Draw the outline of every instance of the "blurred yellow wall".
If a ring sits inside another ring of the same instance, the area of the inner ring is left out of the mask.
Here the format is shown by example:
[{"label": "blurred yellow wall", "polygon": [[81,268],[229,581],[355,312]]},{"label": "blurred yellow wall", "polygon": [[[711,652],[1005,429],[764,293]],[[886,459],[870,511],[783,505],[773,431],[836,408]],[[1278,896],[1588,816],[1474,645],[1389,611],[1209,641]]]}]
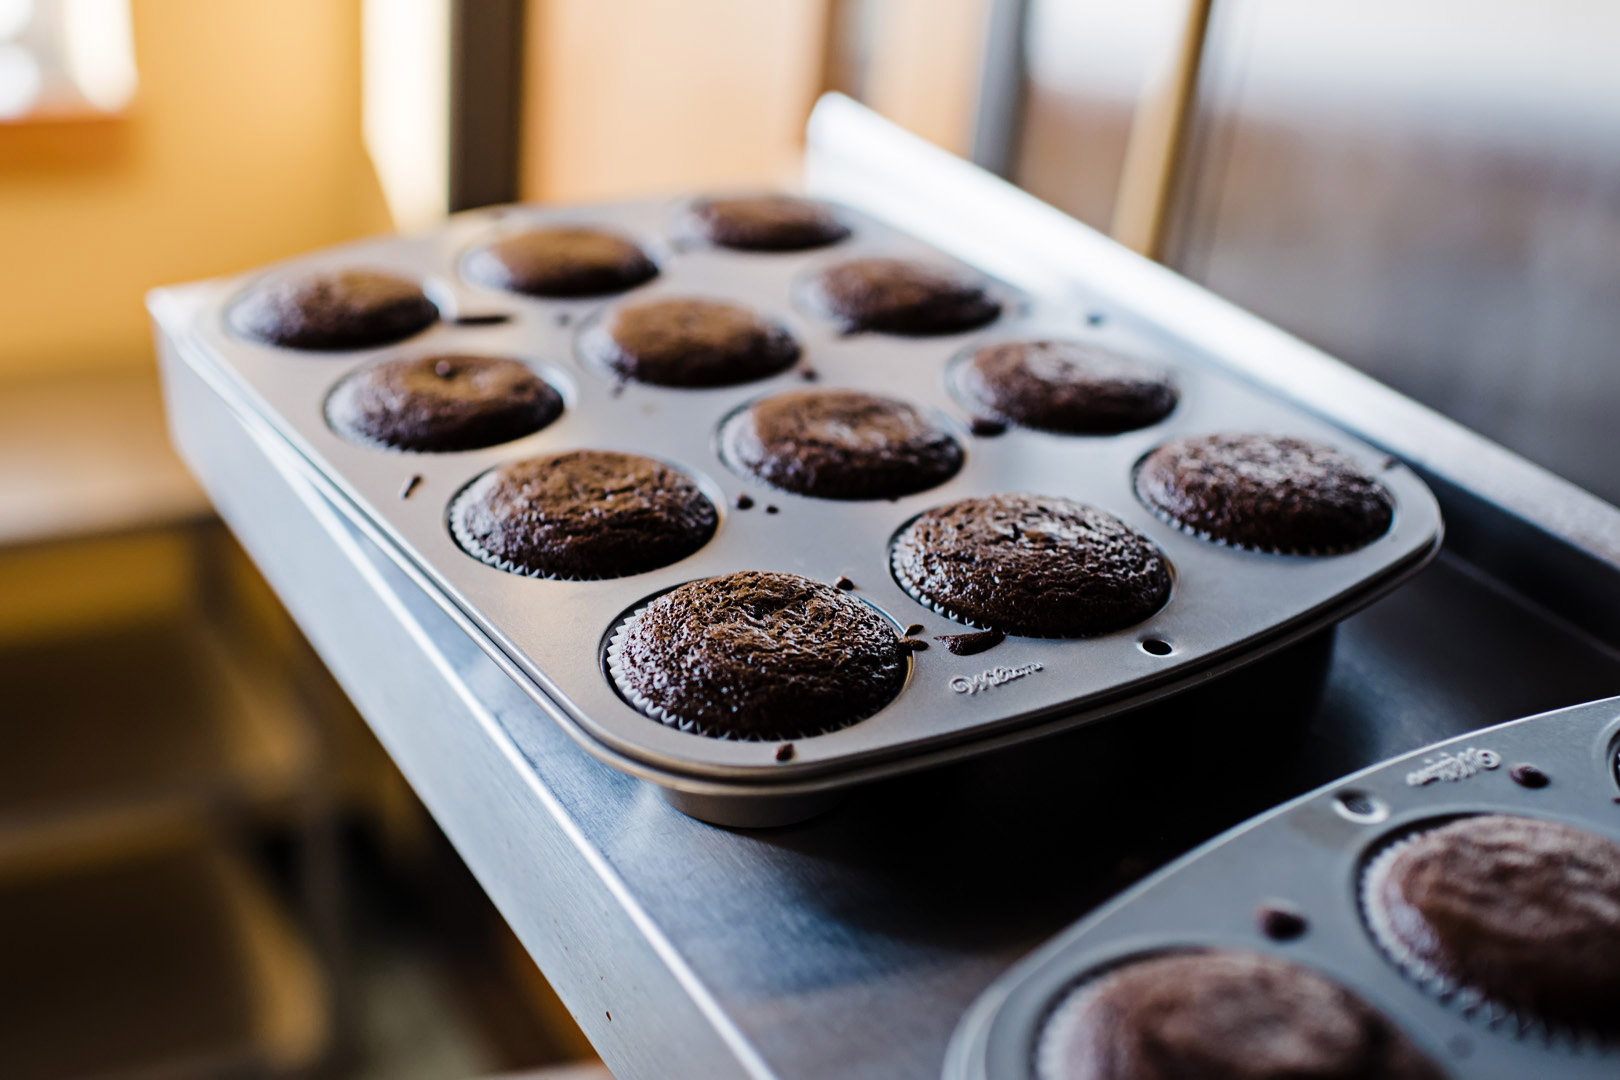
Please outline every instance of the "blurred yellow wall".
[{"label": "blurred yellow wall", "polygon": [[139,93],[128,115],[117,120],[0,125],[0,381],[149,364],[150,346],[142,294],[153,286],[239,270],[297,252],[390,227],[387,211],[360,138],[360,25],[358,0],[133,0]]}]

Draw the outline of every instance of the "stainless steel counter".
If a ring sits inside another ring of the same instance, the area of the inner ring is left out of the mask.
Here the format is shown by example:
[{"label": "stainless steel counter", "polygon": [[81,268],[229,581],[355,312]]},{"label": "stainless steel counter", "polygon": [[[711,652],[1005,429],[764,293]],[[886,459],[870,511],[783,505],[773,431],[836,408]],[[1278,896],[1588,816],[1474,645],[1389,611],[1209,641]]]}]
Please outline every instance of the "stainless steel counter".
[{"label": "stainless steel counter", "polygon": [[[1319,703],[1304,694],[1284,717],[1256,718],[1246,706],[1310,661],[1298,652],[1247,678],[1246,694],[1208,700],[1189,724],[1171,708],[1126,721],[1105,741],[1081,731],[984,760],[871,786],[825,817],[781,829],[740,834],[702,825],[667,807],[652,789],[593,760],[490,660],[466,627],[320,493],[305,464],[178,353],[162,356],[174,439],[212,498],[618,1077],[937,1077],[947,1039],[964,1007],[1014,960],[1141,873],[1250,813],[1366,763],[1469,729],[1620,691],[1620,656],[1605,641],[1595,598],[1620,594],[1620,514],[1359,378],[1353,398],[1331,393],[1347,376],[1336,364],[1178,281],[1146,272],[1132,256],[1084,233],[1087,286],[1131,284],[1131,305],[1193,296],[1218,318],[1204,329],[1266,342],[1268,368],[1245,373],[1339,418],[1427,471],[1453,513],[1457,549],[1404,588],[1341,626]],[[1026,288],[1074,288],[1052,258],[1016,259],[1027,202],[960,166],[947,163],[842,105],[812,125],[811,184],[887,215],[893,202],[935,222],[929,238],[972,258],[996,246]],[[982,196],[957,219],[938,211],[960,181]],[[1499,567],[1514,569],[1534,600],[1500,583]],[[1488,468],[1491,488],[1469,482],[1473,468]]]}]

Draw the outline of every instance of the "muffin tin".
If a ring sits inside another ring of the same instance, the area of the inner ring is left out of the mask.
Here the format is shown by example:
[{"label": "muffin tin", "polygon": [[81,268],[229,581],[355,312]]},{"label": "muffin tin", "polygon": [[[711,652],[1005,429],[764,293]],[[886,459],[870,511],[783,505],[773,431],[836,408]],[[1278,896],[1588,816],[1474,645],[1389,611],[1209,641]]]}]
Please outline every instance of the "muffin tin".
[{"label": "muffin tin", "polygon": [[[447,607],[471,620],[476,638],[582,745],[614,765],[654,782],[683,811],[726,825],[766,825],[809,815],[858,783],[1122,712],[1302,639],[1394,588],[1436,552],[1443,528],[1433,496],[1411,470],[1318,419],[1258,391],[1133,313],[1052,307],[992,281],[1004,314],[979,331],[941,336],[844,335],[799,305],[804,282],[817,267],[862,254],[955,261],[865,215],[841,209],[853,234],[833,246],[794,254],[719,250],[677,239],[680,199],[564,209],[514,207],[463,213],[429,234],[362,242],[293,260],[274,271],[373,268],[419,279],[444,314],[440,324],[395,346],[342,353],[308,353],[268,346],[232,335],[224,315],[251,279],[216,281],[170,291],[183,303],[154,303],[161,331],[181,356],[301,455],[319,486]],[[1176,582],[1167,606],[1138,627],[1091,639],[1012,638],[980,656],[955,656],[938,643],[913,657],[907,685],[886,709],[847,728],[797,741],[789,754],[778,744],[715,739],[666,727],[627,705],[604,672],[603,647],[623,616],[684,581],[744,569],[788,571],[831,582],[843,575],[900,629],[919,622],[927,638],[970,630],[912,599],[891,577],[889,541],[917,513],[958,498],[1006,491],[1062,495],[1101,507],[1155,540],[1171,564]],[[620,450],[663,459],[691,475],[720,510],[720,529],[703,550],[662,570],[603,581],[553,581],[510,574],[467,555],[451,535],[446,510],[470,481],[505,461],[573,448]],[[1332,557],[1277,556],[1221,546],[1168,527],[1138,502],[1131,485],[1134,464],[1167,438],[1214,431],[1263,431],[1319,439],[1343,450],[1385,483],[1396,508],[1389,533],[1360,550]],[[756,397],[809,386],[858,388],[907,400],[942,418],[967,450],[964,468],[939,487],[892,501],[844,502],[807,498],[771,488],[727,465],[718,446],[725,419]],[[380,358],[441,352],[514,356],[534,366],[565,398],[564,415],[532,436],[488,449],[438,454],[401,453],[347,441],[327,425],[324,402],[344,376]],[[1087,339],[1170,370],[1181,391],[1178,407],[1157,425],[1119,435],[1074,437],[1013,427],[992,438],[972,434],[972,417],[947,386],[947,366],[965,350],[986,342],[1034,336]],[[804,348],[797,366],[755,383],[716,389],[678,389],[615,382],[577,356],[577,335],[614,304],[668,295],[714,296],[744,303],[785,323]],[[537,299],[480,287],[459,273],[467,251],[513,230],[564,222],[600,226],[636,237],[660,266],[660,276],[621,295],[590,299]]]},{"label": "muffin tin", "polygon": [[963,1018],[952,1040],[944,1068],[946,1080],[1002,1080],[1034,1076],[1033,1058],[1042,1023],[1065,993],[1086,978],[1132,958],[1184,948],[1217,947],[1272,954],[1322,972],[1379,1009],[1450,1076],[1474,1080],[1612,1077],[1620,1073],[1620,1047],[1518,1024],[1510,1018],[1435,994],[1394,966],[1366,927],[1360,901],[1362,876],[1370,861],[1391,843],[1426,827],[1467,815],[1499,813],[1564,822],[1620,843],[1620,785],[1615,770],[1620,741],[1620,696],[1483,729],[1385,762],[1325,786],[1220,836],[1120,896],[1028,957],[986,991]]}]

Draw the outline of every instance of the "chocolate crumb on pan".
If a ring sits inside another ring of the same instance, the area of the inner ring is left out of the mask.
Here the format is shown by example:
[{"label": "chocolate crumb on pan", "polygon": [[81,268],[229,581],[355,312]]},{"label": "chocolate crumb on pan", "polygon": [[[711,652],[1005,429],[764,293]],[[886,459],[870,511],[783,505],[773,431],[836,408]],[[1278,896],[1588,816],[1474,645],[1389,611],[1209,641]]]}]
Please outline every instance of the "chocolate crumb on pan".
[{"label": "chocolate crumb on pan", "polygon": [[512,462],[483,474],[458,496],[450,510],[451,528],[460,545],[476,558],[511,572],[532,576],[584,580],[619,577],[667,566],[697,551],[714,535],[719,513],[688,476],[654,459],[616,452],[579,450]]},{"label": "chocolate crumb on pan", "polygon": [[687,583],[651,601],[619,627],[608,647],[609,674],[630,703],[657,721],[708,736],[754,740],[798,739],[845,727],[872,715],[892,700],[904,684],[908,661],[891,624],[871,606],[829,585],[796,574],[744,571]]},{"label": "chocolate crumb on pan", "polygon": [[362,270],[339,270],[275,276],[256,283],[228,310],[227,321],[234,332],[265,343],[299,350],[330,351],[366,348],[395,343],[426,329],[439,318],[438,310],[416,282],[389,274]]},{"label": "chocolate crumb on pan", "polygon": [[1262,904],[1255,913],[1256,925],[1265,936],[1276,941],[1292,941],[1304,935],[1309,926],[1305,915],[1291,905],[1280,903]]},{"label": "chocolate crumb on pan", "polygon": [[1362,907],[1371,935],[1395,964],[1432,993],[1492,1022],[1513,1021],[1518,1030],[1593,1036],[1612,1043],[1620,1034],[1620,846],[1595,833],[1550,820],[1494,814],[1466,817],[1398,839],[1375,856],[1362,875]]},{"label": "chocolate crumb on pan", "polygon": [[935,638],[942,642],[951,653],[964,656],[974,655],[987,651],[1003,642],[1006,636],[1002,631],[992,629],[981,631],[951,635],[940,635]]},{"label": "chocolate crumb on pan", "polygon": [[1551,783],[1551,778],[1541,768],[1529,763],[1519,763],[1511,767],[1509,771],[1510,780],[1521,786],[1532,789],[1538,789],[1546,787]]},{"label": "chocolate crumb on pan", "polygon": [[1312,969],[1267,954],[1224,950],[1184,950],[1133,960],[1080,983],[1056,1004],[1042,1026],[1035,1049],[1035,1073],[1039,1080],[1352,1080],[1442,1080],[1442,1074],[1389,1020],[1353,992]]},{"label": "chocolate crumb on pan", "polygon": [[329,423],[338,433],[354,441],[414,452],[444,452],[476,449],[511,441],[544,428],[563,412],[564,402],[556,390],[525,365],[513,359],[463,355],[439,355],[423,357],[387,359],[361,369],[341,382],[328,399],[326,411]]},{"label": "chocolate crumb on pan", "polygon": [[965,456],[955,437],[917,408],[896,399],[850,390],[805,390],[780,393],[756,402],[731,417],[721,435],[724,451],[734,464],[776,487],[812,497],[845,500],[885,498],[914,493],[941,484],[959,471]]},{"label": "chocolate crumb on pan", "polygon": [[1138,466],[1135,483],[1139,499],[1165,521],[1195,535],[1239,547],[1286,554],[1335,554],[1357,549],[1386,534],[1393,520],[1393,502],[1383,486],[1344,454],[1324,444],[1299,438],[1258,434],[1215,434],[1174,440],[1155,449]]},{"label": "chocolate crumb on pan", "polygon": [[403,483],[399,491],[399,499],[409,499],[418,487],[423,481],[423,477],[419,474],[413,474]]},{"label": "chocolate crumb on pan", "polygon": [[617,377],[660,386],[694,388],[729,386],[761,379],[781,372],[795,364],[801,348],[784,326],[743,306],[725,301],[688,297],[664,297],[615,308],[585,330],[578,343],[582,357]]},{"label": "chocolate crumb on pan", "polygon": [[1056,340],[998,342],[978,348],[952,368],[952,380],[959,396],[972,408],[1029,427],[1053,432],[1081,435],[1114,434],[1153,425],[1166,417],[1176,406],[1179,391],[1163,370],[1091,343]]},{"label": "chocolate crumb on pan", "polygon": [[953,618],[975,626],[1026,636],[1083,637],[1111,632],[1144,621],[1167,603],[1171,589],[1170,570],[1155,544],[1123,522],[1099,509],[1062,498],[1029,494],[1004,494],[963,500],[925,512],[900,531],[893,544],[892,564],[896,579],[914,598]]},{"label": "chocolate crumb on pan", "polygon": [[986,325],[999,316],[1002,304],[992,296],[983,280],[966,272],[932,264],[896,258],[867,257],[849,260],[826,267],[809,280],[803,292],[804,302],[811,310],[841,327],[845,332],[876,331],[902,335],[932,335],[958,333]]},{"label": "chocolate crumb on pan", "polygon": [[683,224],[683,231],[716,246],[740,250],[762,252],[800,251],[827,246],[848,237],[850,231],[832,207],[818,200],[779,194],[705,198],[696,200],[688,207]]},{"label": "chocolate crumb on pan", "polygon": [[496,240],[469,253],[463,263],[463,276],[476,284],[537,297],[568,298],[620,293],[654,278],[659,269],[637,243],[614,232],[578,226],[535,228]]}]

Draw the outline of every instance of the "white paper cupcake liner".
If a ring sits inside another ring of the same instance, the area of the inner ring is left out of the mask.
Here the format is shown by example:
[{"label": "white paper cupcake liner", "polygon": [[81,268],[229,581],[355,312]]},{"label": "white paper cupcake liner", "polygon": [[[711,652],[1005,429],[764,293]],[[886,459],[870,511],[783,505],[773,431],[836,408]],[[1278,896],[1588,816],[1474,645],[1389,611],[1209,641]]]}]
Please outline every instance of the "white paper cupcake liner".
[{"label": "white paper cupcake liner", "polygon": [[1077,1011],[1087,1002],[1099,982],[1118,971],[1136,964],[1161,958],[1210,951],[1206,945],[1166,946],[1164,947],[1112,959],[1087,970],[1064,985],[1043,1010],[1035,1027],[1036,1034],[1030,1053],[1030,1065],[1035,1080],[1053,1080],[1064,1075],[1065,1063],[1060,1057],[1055,1033],[1066,1016]]},{"label": "white paper cupcake liner", "polygon": [[1069,984],[1052,1001],[1042,1015],[1036,1027],[1036,1036],[1031,1052],[1031,1069],[1036,1080],[1052,1080],[1062,1077],[1066,1062],[1059,1057],[1061,1040],[1057,1036],[1065,1017],[1083,1007],[1098,981],[1120,966],[1116,964],[1089,972]]},{"label": "white paper cupcake liner", "polygon": [[487,550],[467,528],[465,519],[467,506],[474,488],[486,473],[474,478],[461,489],[452,500],[447,512],[449,528],[458,545],[469,555],[488,565],[515,575],[545,580],[572,581],[610,580],[613,575],[567,575],[548,572],[516,563]]},{"label": "white paper cupcake liner", "polygon": [[605,657],[609,674],[618,693],[636,710],[664,725],[694,734],[725,738],[725,734],[710,733],[694,722],[684,720],[646,698],[634,689],[629,678],[623,655],[623,647],[628,634],[650,605],[650,602],[639,607],[620,620],[609,640]]},{"label": "white paper cupcake liner", "polygon": [[1566,1025],[1529,1013],[1488,996],[1483,990],[1468,986],[1440,971],[1406,947],[1375,896],[1399,853],[1420,837],[1449,822],[1425,826],[1389,842],[1365,865],[1360,878],[1359,903],[1364,921],[1376,945],[1397,968],[1424,991],[1457,1010],[1467,1018],[1497,1032],[1525,1040],[1537,1041],[1570,1050],[1596,1050],[1613,1047],[1615,1043],[1587,1030]]}]

